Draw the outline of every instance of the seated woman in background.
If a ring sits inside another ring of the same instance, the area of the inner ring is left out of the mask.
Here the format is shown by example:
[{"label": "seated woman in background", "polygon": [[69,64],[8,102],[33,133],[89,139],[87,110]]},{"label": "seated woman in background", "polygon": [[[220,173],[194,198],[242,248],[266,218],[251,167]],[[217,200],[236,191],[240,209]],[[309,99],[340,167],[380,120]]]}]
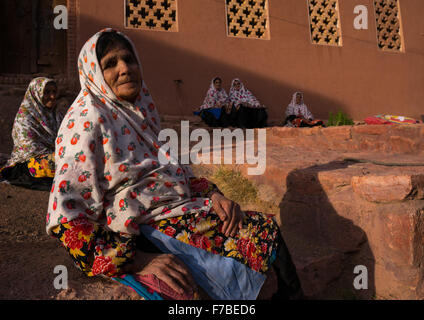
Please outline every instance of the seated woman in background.
[{"label": "seated woman in background", "polygon": [[38,190],[50,190],[51,185],[55,172],[54,156],[56,135],[62,120],[62,116],[56,111],[58,89],[55,81],[44,77],[39,77],[31,81],[25,95],[14,122],[12,134],[14,146],[11,156],[7,163],[0,171],[0,176],[11,184]]},{"label": "seated woman in background", "polygon": [[314,120],[313,114],[309,111],[307,107],[304,103],[303,96],[303,92],[297,92],[293,94],[291,103],[288,106],[285,114],[286,116],[284,125],[287,127],[305,127],[324,126],[323,121],[319,120]]},{"label": "seated woman in background", "polygon": [[[194,177],[189,167],[180,164],[162,149],[158,136],[161,130],[160,117],[142,76],[142,68],[137,53],[130,39],[118,31],[104,29],[88,40],[82,49],[79,58],[81,92],[67,113],[66,120],[60,128],[56,147],[59,151],[56,157],[58,171],[51,191],[46,224],[47,233],[57,238],[68,251],[78,268],[88,276],[106,276],[130,286],[146,299],[197,299],[202,288],[211,299],[256,299],[267,277],[277,286],[274,298],[299,298],[302,292],[296,271],[277,224],[271,217],[252,211],[242,212],[237,204],[227,198],[208,180]],[[159,159],[168,159],[171,163],[165,163]]]},{"label": "seated woman in background", "polygon": [[229,108],[228,95],[222,87],[222,79],[216,76],[212,81],[202,106],[198,109],[200,110],[194,112],[195,114],[200,116],[207,125],[211,127],[218,127],[222,126],[221,117],[223,112],[226,112]]},{"label": "seated woman in background", "polygon": [[266,127],[268,116],[265,107],[261,105],[257,98],[244,86],[240,79],[237,78],[232,81],[229,97],[232,106],[236,111],[236,126],[243,128],[261,128]]}]

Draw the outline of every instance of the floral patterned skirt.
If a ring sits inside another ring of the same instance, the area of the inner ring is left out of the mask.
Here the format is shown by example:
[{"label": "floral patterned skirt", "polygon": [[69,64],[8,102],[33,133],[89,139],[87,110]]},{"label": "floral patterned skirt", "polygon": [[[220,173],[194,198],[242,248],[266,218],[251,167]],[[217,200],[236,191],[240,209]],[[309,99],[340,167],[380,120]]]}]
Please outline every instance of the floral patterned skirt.
[{"label": "floral patterned skirt", "polygon": [[[213,209],[208,212],[202,211],[174,218],[165,219],[149,225],[161,233],[181,242],[194,247],[222,257],[231,258],[242,264],[249,269],[263,275],[267,272],[279,253],[282,241],[279,229],[272,217],[253,211],[246,211],[243,223],[243,228],[233,237],[227,237],[222,232],[223,223]],[[133,237],[127,235],[106,231],[102,225],[86,218],[82,217],[69,222],[65,220],[58,226],[52,230],[53,236],[59,239],[72,258],[76,266],[88,276],[102,275],[116,279],[123,276],[123,267],[132,262],[137,249],[148,252],[162,252],[152,243],[143,236]]]},{"label": "floral patterned skirt", "polygon": [[4,167],[0,169],[0,174],[1,178],[6,180],[13,185],[35,190],[50,191],[55,173],[55,169],[54,154],[49,154],[33,158],[26,162],[18,163],[11,166]]},{"label": "floral patterned skirt", "polygon": [[234,259],[244,264],[255,271],[265,274],[273,262],[275,258],[279,248],[281,237],[278,226],[273,220],[271,216],[267,216],[257,212],[251,211],[247,211],[243,222],[243,228],[233,237],[226,237],[222,232],[223,223],[213,209],[208,212],[204,211],[179,217],[159,221],[151,225],[157,230],[182,242],[207,251],[211,253]]},{"label": "floral patterned skirt", "polygon": [[31,158],[28,163],[28,168],[31,175],[35,178],[54,178],[55,174],[55,164],[54,153],[34,158]]},{"label": "floral patterned skirt", "polygon": [[86,218],[78,218],[69,222],[64,218],[63,223],[52,230],[52,235],[58,239],[67,250],[73,260],[76,267],[90,277],[98,275],[102,275],[110,277],[114,277],[118,275],[124,265],[132,261],[135,253],[135,243],[133,238],[113,232],[106,231],[101,225]]},{"label": "floral patterned skirt", "polygon": [[[182,242],[207,251],[211,253],[234,259],[254,270],[261,273],[266,273],[276,256],[281,240],[281,236],[277,225],[272,218],[253,211],[247,211],[243,222],[245,226],[233,237],[227,237],[221,232],[223,223],[212,210],[208,212],[201,212],[158,221],[151,225],[155,229]],[[59,239],[62,244],[67,250],[73,259],[76,266],[89,276],[102,274],[111,277],[118,275],[122,266],[132,261],[136,248],[142,251],[151,249],[146,241],[142,243],[136,239],[117,233],[105,231],[101,225],[86,218],[79,218],[69,222],[65,221],[52,230],[53,236]]]}]

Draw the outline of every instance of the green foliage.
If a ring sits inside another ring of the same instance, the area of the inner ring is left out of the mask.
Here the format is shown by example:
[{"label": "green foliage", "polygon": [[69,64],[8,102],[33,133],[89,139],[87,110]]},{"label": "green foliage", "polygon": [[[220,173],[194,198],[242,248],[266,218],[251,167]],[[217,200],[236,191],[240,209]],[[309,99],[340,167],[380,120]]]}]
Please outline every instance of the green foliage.
[{"label": "green foliage", "polygon": [[355,125],[352,119],[341,111],[340,111],[335,115],[334,116],[332,112],[329,113],[329,119],[327,125],[327,127],[334,126]]}]

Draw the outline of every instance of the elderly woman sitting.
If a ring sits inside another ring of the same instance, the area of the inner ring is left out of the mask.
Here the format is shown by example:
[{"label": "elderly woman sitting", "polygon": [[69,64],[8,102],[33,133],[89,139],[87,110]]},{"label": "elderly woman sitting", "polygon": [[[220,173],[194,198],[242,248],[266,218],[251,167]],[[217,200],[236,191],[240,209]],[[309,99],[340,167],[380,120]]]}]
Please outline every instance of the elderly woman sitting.
[{"label": "elderly woman sitting", "polygon": [[178,164],[162,164],[159,155],[163,152],[157,135],[161,129],[157,109],[143,79],[140,61],[132,43],[125,35],[110,29],[106,29],[94,35],[83,47],[78,60],[81,86],[81,92],[69,110],[59,131],[56,147],[57,172],[49,201],[46,230],[49,234],[57,238],[69,252],[77,267],[90,277],[100,275],[111,277],[133,287],[144,299],[197,299],[201,288],[211,299],[256,299],[267,278],[273,274],[278,277],[278,289],[274,298],[292,298],[301,296],[301,289],[293,264],[278,227],[271,217],[255,212],[242,212],[237,204],[226,198],[211,182],[193,176],[189,168]]},{"label": "elderly woman sitting", "polygon": [[227,126],[227,123],[222,121],[223,120],[223,116],[229,109],[230,105],[228,99],[228,95],[222,87],[222,80],[219,76],[212,79],[210,86],[208,90],[202,106],[198,107],[200,108],[193,113],[199,115],[206,124],[211,127],[216,127]]},{"label": "elderly woman sitting", "polygon": [[0,170],[0,174],[2,178],[15,185],[38,190],[50,190],[55,172],[54,156],[56,135],[62,120],[60,113],[56,112],[57,99],[57,86],[55,81],[48,78],[40,77],[32,80],[29,85],[14,122],[12,134],[14,147],[10,158],[4,167]]},{"label": "elderly woman sitting", "polygon": [[288,106],[285,113],[286,118],[284,124],[287,127],[305,127],[324,126],[323,121],[319,120],[314,120],[313,114],[309,111],[308,107],[304,103],[303,96],[303,92],[294,92],[291,103]]},{"label": "elderly woman sitting", "polygon": [[251,91],[246,88],[239,78],[237,78],[232,81],[229,97],[230,103],[232,104],[233,110],[236,113],[235,118],[235,126],[243,128],[262,128],[267,126],[267,120],[268,116],[265,108],[252,93]]}]

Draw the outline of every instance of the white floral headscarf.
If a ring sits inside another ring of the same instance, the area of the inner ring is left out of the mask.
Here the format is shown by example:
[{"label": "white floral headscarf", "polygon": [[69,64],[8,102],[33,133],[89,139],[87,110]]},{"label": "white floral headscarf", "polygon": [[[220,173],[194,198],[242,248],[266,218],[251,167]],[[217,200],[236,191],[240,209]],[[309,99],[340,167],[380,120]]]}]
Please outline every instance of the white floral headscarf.
[{"label": "white floral headscarf", "polygon": [[220,77],[216,77],[212,79],[211,84],[208,90],[202,106],[198,109],[202,110],[210,108],[215,108],[218,103],[224,104],[228,102],[228,96],[226,92],[222,87],[221,90],[217,90],[214,85],[215,80],[219,78]]},{"label": "white floral headscarf", "polygon": [[159,163],[158,156],[161,144],[157,139],[161,127],[156,107],[144,81],[139,96],[134,104],[117,98],[105,81],[96,54],[97,41],[102,34],[108,32],[116,32],[126,38],[131,44],[141,70],[141,65],[136,51],[131,41],[125,35],[111,29],[105,29],[96,34],[85,43],[79,56],[78,65],[80,76],[81,92],[67,113],[59,130],[56,145],[56,174],[51,192],[47,216],[47,232],[58,225],[84,216],[103,225],[106,230],[135,235],[139,234],[139,224],[183,215],[201,209],[209,211],[212,205],[208,200],[200,198],[192,199],[188,180],[191,174],[186,168],[179,165],[163,165]]},{"label": "white floral headscarf", "polygon": [[49,108],[45,106],[42,101],[45,88],[47,84],[52,83],[56,84],[53,79],[39,77],[32,80],[29,85],[17,114],[15,118],[12,133],[14,145],[11,157],[7,162],[6,167],[12,166],[18,163],[26,162],[35,157],[53,153],[55,140],[58,128],[60,125],[62,118],[60,114],[56,112],[56,108]]},{"label": "white floral headscarf", "polygon": [[[237,78],[236,78],[232,80],[231,89],[230,88],[229,98],[232,104],[236,107],[240,105],[240,104],[244,104],[248,103],[251,107],[256,108],[260,108],[261,106],[260,102],[257,99],[249,90],[245,88],[244,84]],[[235,85],[234,85],[237,80],[240,84],[240,89],[236,91]]]},{"label": "white floral headscarf", "polygon": [[[292,115],[299,116],[297,115],[301,115],[306,119],[314,120],[313,114],[309,111],[307,107],[304,103],[303,97],[303,93],[301,92],[295,92],[292,97],[291,103],[288,106],[286,110],[286,118]],[[297,104],[297,97],[298,93],[301,97],[301,101],[300,104]]]}]

